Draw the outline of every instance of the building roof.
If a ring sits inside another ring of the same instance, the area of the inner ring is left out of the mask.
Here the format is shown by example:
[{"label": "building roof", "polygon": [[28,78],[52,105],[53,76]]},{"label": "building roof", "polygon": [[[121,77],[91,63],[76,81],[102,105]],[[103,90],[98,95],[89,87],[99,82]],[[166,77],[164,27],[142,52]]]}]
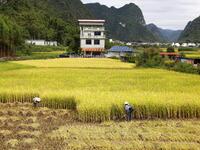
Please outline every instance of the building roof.
[{"label": "building roof", "polygon": [[163,56],[178,56],[176,57],[182,56],[180,54],[172,52],[161,52],[160,55]]},{"label": "building roof", "polygon": [[104,51],[104,48],[83,48],[80,50],[84,51],[91,52],[100,52]]},{"label": "building roof", "polygon": [[80,22],[89,23],[105,23],[105,20],[100,20],[86,19],[79,19],[78,22],[82,23]]},{"label": "building roof", "polygon": [[105,22],[105,20],[99,20],[85,19],[80,19],[78,21],[80,26],[81,25],[92,25],[103,26]]},{"label": "building roof", "polygon": [[132,52],[135,50],[127,46],[114,46],[107,51],[109,52]]}]

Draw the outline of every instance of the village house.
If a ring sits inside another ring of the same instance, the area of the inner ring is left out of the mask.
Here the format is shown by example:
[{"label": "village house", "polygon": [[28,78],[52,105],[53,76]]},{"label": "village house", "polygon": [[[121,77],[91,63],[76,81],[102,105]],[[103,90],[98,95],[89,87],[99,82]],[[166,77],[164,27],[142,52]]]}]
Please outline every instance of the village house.
[{"label": "village house", "polygon": [[175,47],[180,47],[182,45],[178,43],[172,43],[172,46]]},{"label": "village house", "polygon": [[104,23],[105,25],[105,20],[86,20],[80,19],[82,20],[78,20],[80,28],[80,46],[81,50],[84,54],[84,56],[90,55],[88,56],[98,55],[102,55],[105,49],[105,41],[106,37],[105,34],[105,30]]},{"label": "village house", "polygon": [[125,44],[128,46],[132,46],[132,44],[133,43],[129,42]]},{"label": "village house", "polygon": [[196,44],[194,43],[188,43],[188,47],[196,47]]},{"label": "village house", "polygon": [[180,58],[180,61],[184,63],[192,64],[192,65],[196,66],[200,65],[200,58]]},{"label": "village house", "polygon": [[180,54],[173,52],[161,52],[160,54],[163,58],[167,57],[172,60],[177,60],[182,56]]},{"label": "village house", "polygon": [[188,58],[184,57],[177,53],[173,52],[161,52],[160,55],[161,56],[164,58],[167,57],[172,60],[179,62],[190,64],[194,66],[196,66],[200,65],[200,58]]},{"label": "village house", "polygon": [[26,40],[25,43],[28,44],[39,46],[58,46],[58,45],[57,41],[53,41],[39,40]]},{"label": "village house", "polygon": [[132,54],[134,51],[134,49],[130,48],[127,46],[114,46],[110,48],[107,52],[108,52],[105,56],[109,58],[116,57],[117,58],[124,57],[124,56]]},{"label": "village house", "polygon": [[188,44],[186,43],[182,43],[181,47],[188,47]]}]

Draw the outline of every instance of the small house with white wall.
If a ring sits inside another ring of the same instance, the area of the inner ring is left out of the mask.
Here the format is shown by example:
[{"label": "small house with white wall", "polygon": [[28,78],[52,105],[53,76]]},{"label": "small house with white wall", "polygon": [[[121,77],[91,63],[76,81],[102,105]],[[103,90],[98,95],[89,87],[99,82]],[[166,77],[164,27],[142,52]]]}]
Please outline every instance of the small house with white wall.
[{"label": "small house with white wall", "polygon": [[58,46],[58,45],[57,41],[53,41],[39,40],[26,40],[25,43],[28,44],[39,46]]},{"label": "small house with white wall", "polygon": [[180,47],[182,45],[179,43],[172,43],[172,46],[175,47]]},{"label": "small house with white wall", "polygon": [[196,47],[196,44],[194,43],[188,43],[188,47]]},{"label": "small house with white wall", "polygon": [[92,56],[93,55],[102,55],[105,49],[105,41],[106,37],[105,34],[105,30],[104,23],[105,25],[105,20],[93,20],[82,19],[78,20],[80,28],[80,45],[81,51],[85,54],[83,55],[88,55]]},{"label": "small house with white wall", "polygon": [[132,54],[134,51],[135,50],[127,46],[114,46],[110,48],[107,52],[108,52],[105,56],[109,58],[116,57],[117,58],[124,57],[124,56]]},{"label": "small house with white wall", "polygon": [[188,47],[188,44],[186,43],[182,43],[182,45],[180,46],[184,47]]}]

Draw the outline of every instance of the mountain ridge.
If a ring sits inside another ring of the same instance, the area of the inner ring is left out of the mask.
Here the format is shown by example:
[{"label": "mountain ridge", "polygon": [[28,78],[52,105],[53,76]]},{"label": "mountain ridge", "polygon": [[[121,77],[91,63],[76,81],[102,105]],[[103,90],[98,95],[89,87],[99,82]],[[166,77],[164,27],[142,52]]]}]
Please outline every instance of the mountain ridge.
[{"label": "mountain ridge", "polygon": [[93,16],[80,0],[8,0],[3,0],[0,6],[0,14],[8,18],[13,22],[14,22],[24,29],[22,34],[25,39],[38,39],[55,40],[64,45],[69,45],[77,40],[79,32],[77,20],[83,18],[94,18]]},{"label": "mountain ridge", "polygon": [[189,21],[181,35],[179,39],[179,42],[200,42],[200,16],[196,18],[192,21]]},{"label": "mountain ridge", "polygon": [[180,35],[182,31],[183,30],[178,30],[164,29],[159,27],[152,23],[145,26],[149,29],[147,30],[149,30],[158,38],[163,42],[177,42]]},{"label": "mountain ridge", "polygon": [[143,14],[141,10],[138,6],[133,3],[130,3],[123,6],[119,8],[112,7],[108,7],[99,3],[89,3],[84,5],[86,5],[86,6],[95,17],[95,18],[100,19],[105,19],[106,21],[106,27],[108,31],[108,37],[111,38],[115,39],[129,42],[130,41],[146,41],[150,42],[159,41],[145,26],[145,20]]}]

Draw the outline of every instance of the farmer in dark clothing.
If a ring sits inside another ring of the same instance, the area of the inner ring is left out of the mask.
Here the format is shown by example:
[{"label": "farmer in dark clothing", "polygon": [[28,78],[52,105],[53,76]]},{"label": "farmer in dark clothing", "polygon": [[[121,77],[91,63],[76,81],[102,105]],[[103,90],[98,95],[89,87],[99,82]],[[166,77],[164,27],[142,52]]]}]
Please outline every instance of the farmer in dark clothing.
[{"label": "farmer in dark clothing", "polygon": [[125,106],[124,109],[125,107],[126,117],[127,121],[131,121],[132,119],[133,107],[127,102],[125,102]]}]

